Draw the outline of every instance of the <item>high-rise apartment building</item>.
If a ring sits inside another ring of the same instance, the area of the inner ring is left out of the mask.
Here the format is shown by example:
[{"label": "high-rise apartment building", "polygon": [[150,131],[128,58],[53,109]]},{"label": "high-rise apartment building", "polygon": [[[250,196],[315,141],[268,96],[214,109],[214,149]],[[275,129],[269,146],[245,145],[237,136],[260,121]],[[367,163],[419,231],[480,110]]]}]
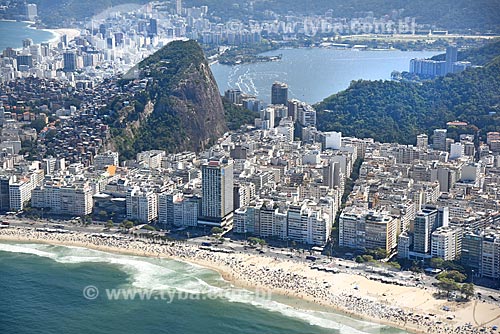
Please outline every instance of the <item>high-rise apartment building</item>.
[{"label": "high-rise apartment building", "polygon": [[234,184],[233,169],[233,161],[224,159],[218,160],[213,159],[202,165],[202,199],[201,216],[199,220],[199,224],[203,224],[226,227],[232,225],[233,199],[233,188]]},{"label": "high-rise apartment building", "polygon": [[466,231],[463,236],[462,241],[462,247],[461,256],[460,260],[463,265],[475,271],[476,274],[479,274],[481,270],[482,246],[482,236],[481,232],[477,231]]},{"label": "high-rise apartment building", "polygon": [[29,21],[34,21],[38,15],[37,10],[37,5],[35,4],[26,4],[26,15]]},{"label": "high-rise apartment building", "polygon": [[128,190],[126,200],[127,218],[130,219],[136,220],[143,223],[148,223],[154,220],[158,217],[158,198],[157,194],[151,191],[147,190],[143,190],[136,186]]},{"label": "high-rise apartment building", "polygon": [[449,218],[449,211],[448,207],[442,207],[438,208],[433,206],[426,206],[416,214],[414,221],[414,229],[413,233],[414,241],[414,246],[413,248],[414,252],[422,254],[428,254],[431,250],[431,239],[432,233],[439,227],[448,226]]},{"label": "high-rise apartment building", "polygon": [[226,90],[224,95],[226,99],[227,99],[232,103],[237,104],[241,104],[242,102],[242,91],[239,89],[229,89],[227,90]]},{"label": "high-rise apartment building", "polygon": [[353,209],[351,210],[344,210],[341,214],[339,220],[339,246],[361,249],[372,249],[381,248],[385,250],[389,253],[397,246],[397,236],[399,220],[389,215],[388,212],[370,212],[362,210]]},{"label": "high-rise apartment building", "polygon": [[427,148],[428,144],[428,136],[425,134],[419,134],[421,135],[417,135],[417,139],[416,146],[418,148]]},{"label": "high-rise apartment building", "polygon": [[375,213],[370,213],[365,216],[365,248],[370,249],[384,249],[389,254],[397,245],[397,236],[399,221],[397,218],[392,217],[386,213],[377,212]]},{"label": "high-rise apartment building", "polygon": [[185,195],[181,193],[163,193],[158,196],[158,220],[160,224],[179,226],[197,226],[199,211],[199,204],[200,200],[198,197],[191,195]]},{"label": "high-rise apartment building", "polygon": [[57,214],[61,214],[82,216],[90,214],[93,208],[92,189],[89,183],[81,183],[67,184],[55,183],[37,187],[33,190],[31,200],[31,206],[39,208],[50,208],[51,212]]},{"label": "high-rise apartment building", "polygon": [[448,46],[446,49],[446,74],[448,73],[452,73],[454,72],[454,68],[453,67],[455,62],[457,62],[457,47],[455,46]]},{"label": "high-rise apartment building", "polygon": [[182,0],[176,0],[176,11],[177,15],[182,15]]},{"label": "high-rise apartment building", "polygon": [[17,65],[17,69],[20,70],[22,69],[22,66],[27,66],[25,67],[29,68],[33,67],[33,58],[31,54],[27,54],[23,55],[17,55],[16,57]]},{"label": "high-rise apartment building", "polygon": [[464,233],[462,243],[461,263],[468,268],[474,271],[474,275],[487,277],[499,280],[500,278],[500,228],[491,227],[484,230],[469,230]]},{"label": "high-rise apartment building", "polygon": [[435,129],[433,133],[433,149],[442,151],[446,151],[446,142],[447,130],[445,129]]},{"label": "high-rise apartment building", "polygon": [[0,175],[0,210],[3,211],[9,211],[10,207],[9,186],[10,180],[12,177],[8,175]]},{"label": "high-rise apartment building", "polygon": [[158,22],[157,20],[152,18],[149,22],[149,36],[152,37],[158,35]]},{"label": "high-rise apartment building", "polygon": [[31,199],[31,195],[33,187],[33,185],[30,178],[26,177],[19,178],[14,177],[9,180],[9,194],[10,210],[23,210],[28,201]]},{"label": "high-rise apartment building", "polygon": [[481,270],[480,274],[484,276],[499,280],[500,278],[500,233],[497,229],[496,231],[489,231],[484,233],[483,238],[482,247]]},{"label": "high-rise apartment building", "polygon": [[119,164],[119,156],[118,152],[108,151],[104,152],[96,155],[94,159],[94,166],[97,170],[101,170],[107,167],[108,166],[118,166]]},{"label": "high-rise apartment building", "polygon": [[279,82],[275,82],[272,86],[271,97],[271,104],[280,104],[287,105],[288,99],[288,85],[284,83]]},{"label": "high-rise apartment building", "polygon": [[462,230],[457,227],[444,227],[440,227],[433,232],[431,236],[431,257],[438,257],[444,259],[442,260],[450,261],[454,260],[460,257],[462,245]]},{"label": "high-rise apartment building", "polygon": [[415,252],[425,254],[430,252],[431,244],[431,235],[433,231],[437,228],[437,210],[424,209],[417,213],[414,222],[414,246],[413,248]]},{"label": "high-rise apartment building", "polygon": [[71,51],[66,51],[68,52],[64,52],[63,55],[64,66],[63,68],[64,72],[72,72],[76,70],[77,68],[77,56],[75,52]]}]

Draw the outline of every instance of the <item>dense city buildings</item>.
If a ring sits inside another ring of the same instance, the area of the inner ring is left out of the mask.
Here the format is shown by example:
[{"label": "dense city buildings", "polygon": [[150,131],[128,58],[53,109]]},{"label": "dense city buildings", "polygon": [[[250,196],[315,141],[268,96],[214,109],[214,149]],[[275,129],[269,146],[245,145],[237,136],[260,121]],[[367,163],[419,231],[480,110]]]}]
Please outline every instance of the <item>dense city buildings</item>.
[{"label": "dense city buildings", "polygon": [[[177,0],[175,8],[150,7],[97,19],[78,36],[64,37],[54,43],[35,44],[27,38],[21,50],[5,49],[1,60],[0,114],[1,142],[0,209],[4,211],[39,210],[46,214],[85,216],[116,221],[132,220],[136,223],[157,223],[162,227],[221,227],[224,231],[323,247],[336,238],[332,230],[338,215],[338,245],[359,252],[382,250],[388,255],[414,260],[438,257],[448,260],[458,260],[475,270],[477,275],[494,278],[498,271],[496,251],[499,203],[500,163],[500,136],[498,132],[488,132],[485,140],[470,133],[453,138],[451,128],[464,125],[458,121],[413,138],[416,146],[377,142],[369,138],[342,137],[342,131],[321,132],[316,128],[317,114],[313,106],[288,97],[288,85],[281,82],[272,83],[270,106],[236,88],[225,91],[225,99],[257,113],[254,125],[226,134],[211,147],[197,153],[187,152],[172,154],[159,150],[142,151],[132,159],[120,161],[117,153],[108,145],[111,131],[105,120],[114,115],[103,112],[116,97],[135,96],[148,86],[148,78],[138,79],[132,70],[130,83],[124,84],[116,79],[140,60],[174,39],[193,38],[210,45],[240,45],[260,42],[260,33],[243,28],[239,31],[229,31],[210,20],[207,7],[185,7]],[[449,47],[444,61],[412,60],[413,72],[433,76],[456,72],[468,64],[457,62],[457,48]],[[125,106],[133,103],[127,98],[116,100]],[[350,180],[354,172],[360,176],[353,186]]]},{"label": "dense city buildings", "polygon": [[399,221],[396,217],[391,216],[389,212],[379,212],[360,210],[354,207],[351,211],[345,210],[341,213],[339,220],[339,246],[344,247],[363,249],[383,249],[389,254],[397,247],[397,237]]}]

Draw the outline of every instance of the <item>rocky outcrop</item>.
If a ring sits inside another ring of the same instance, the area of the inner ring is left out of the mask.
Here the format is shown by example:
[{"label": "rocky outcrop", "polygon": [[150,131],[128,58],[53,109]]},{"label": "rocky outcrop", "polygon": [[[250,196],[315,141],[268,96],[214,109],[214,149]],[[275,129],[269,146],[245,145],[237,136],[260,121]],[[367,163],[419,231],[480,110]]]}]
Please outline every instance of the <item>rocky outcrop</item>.
[{"label": "rocky outcrop", "polygon": [[194,41],[176,41],[169,44],[154,54],[144,60],[133,70],[136,75],[135,79],[124,80],[123,86],[142,84],[145,86],[140,92],[134,91],[133,103],[129,103],[118,111],[118,115],[111,126],[112,136],[108,147],[116,147],[125,158],[132,158],[137,152],[154,149],[161,149],[170,152],[177,152],[185,150],[199,151],[205,148],[227,131],[223,105],[217,85],[202,51],[198,44]]}]

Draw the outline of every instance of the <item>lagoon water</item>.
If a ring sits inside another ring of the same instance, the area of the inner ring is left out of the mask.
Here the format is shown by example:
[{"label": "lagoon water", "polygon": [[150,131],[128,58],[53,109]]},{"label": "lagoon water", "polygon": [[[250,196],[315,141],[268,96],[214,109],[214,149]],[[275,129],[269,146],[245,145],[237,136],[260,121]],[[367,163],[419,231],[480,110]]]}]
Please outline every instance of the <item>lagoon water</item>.
[{"label": "lagoon water", "polygon": [[[392,70],[408,71],[410,58],[428,58],[443,52],[435,51],[358,51],[338,49],[318,48],[298,48],[296,49],[285,49],[267,52],[262,55],[282,55],[282,61],[234,65],[232,66],[217,64],[210,66],[222,94],[227,88],[239,88],[245,93],[257,96],[265,102],[270,104],[270,94],[271,86],[274,81],[283,81],[289,85],[289,98],[295,98],[310,103],[318,102],[332,94],[347,88],[352,80],[362,79],[371,80],[389,80]],[[30,28],[28,23],[24,22],[0,21],[0,52],[7,47],[21,48],[23,39],[30,38],[36,43],[46,42],[55,38],[54,34],[47,31]]]},{"label": "lagoon water", "polygon": [[[252,292],[234,287],[222,279],[218,273],[198,266],[176,261],[106,253],[82,248],[20,243],[0,243],[0,333],[10,334],[57,333],[187,333],[191,334],[228,333],[292,333],[399,334],[407,332],[385,326],[355,319],[329,311],[319,310],[306,310],[302,301],[275,296],[270,300],[254,296]],[[174,299],[172,303],[160,299],[142,300],[138,297],[132,300],[108,300],[105,290],[113,288],[155,289],[157,297],[159,291],[171,292],[176,290],[181,297],[187,293],[206,295],[210,293],[221,292],[223,298]],[[90,285],[97,287],[101,293],[94,301],[84,298],[83,289]]]},{"label": "lagoon water", "polygon": [[287,83],[289,87],[289,98],[295,98],[310,103],[316,103],[331,95],[347,88],[352,80],[364,79],[369,80],[389,80],[392,70],[408,71],[410,60],[414,58],[428,58],[443,52],[435,51],[356,51],[348,49],[308,48],[299,48],[297,49],[285,49],[263,53],[263,55],[282,55],[282,61],[242,64],[232,66],[217,64],[211,66],[212,71],[222,93],[229,88],[239,88],[242,92],[256,96],[266,103],[270,103],[271,87],[274,81],[281,81]]}]

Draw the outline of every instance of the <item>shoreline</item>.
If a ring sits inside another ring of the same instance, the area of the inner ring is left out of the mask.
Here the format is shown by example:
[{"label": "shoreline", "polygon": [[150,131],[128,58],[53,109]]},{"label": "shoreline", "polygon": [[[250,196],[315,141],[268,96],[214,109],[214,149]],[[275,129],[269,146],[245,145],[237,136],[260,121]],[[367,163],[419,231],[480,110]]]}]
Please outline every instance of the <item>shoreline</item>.
[{"label": "shoreline", "polygon": [[33,28],[35,29],[43,31],[50,32],[53,36],[53,38],[46,42],[49,43],[57,43],[60,39],[62,36],[66,35],[67,37],[68,42],[72,40],[80,35],[80,30],[73,28],[59,28],[55,29],[41,28]]},{"label": "shoreline", "polygon": [[[279,296],[297,298],[318,307],[325,307],[346,316],[394,327],[414,333],[478,333],[480,326],[473,327],[465,326],[468,322],[473,323],[473,319],[486,315],[482,322],[489,328],[500,323],[500,307],[485,303],[474,305],[474,301],[462,304],[451,303],[446,301],[433,299],[432,292],[412,287],[404,287],[389,285],[369,280],[365,277],[346,273],[334,274],[312,270],[307,263],[278,259],[245,253],[215,253],[199,249],[195,246],[179,242],[156,243],[127,237],[118,240],[98,237],[82,232],[70,234],[48,234],[24,228],[9,228],[0,230],[0,240],[14,242],[27,242],[80,247],[111,253],[169,259],[201,266],[218,272],[222,278],[235,286],[250,289],[260,289],[274,293]],[[456,313],[454,321],[446,320],[447,313],[441,310],[443,304],[449,305]],[[324,282],[330,283],[335,289],[325,286]],[[468,314],[477,307],[479,313]],[[430,320],[427,315],[431,313],[436,314]],[[353,284],[359,286],[359,290],[352,289]]]},{"label": "shoreline", "polygon": [[[283,298],[294,298],[298,301],[304,302],[308,304],[313,304],[317,307],[319,306],[326,307],[328,310],[344,316],[356,319],[356,320],[373,322],[374,324],[385,325],[407,331],[414,334],[424,334],[428,333],[427,331],[401,327],[393,323],[372,317],[362,316],[353,312],[348,312],[334,305],[318,303],[303,296],[297,296],[292,293],[275,288],[259,287],[238,279],[230,273],[211,263],[192,259],[187,259],[174,256],[164,255],[157,255],[150,253],[112,247],[100,246],[75,242],[67,242],[51,241],[27,238],[26,239],[10,238],[2,235],[0,230],[0,242],[4,241],[26,243],[33,243],[69,247],[77,247],[114,254],[152,258],[158,258],[172,260],[192,265],[199,266],[217,272],[222,278],[222,279],[236,287],[251,290],[259,289],[279,296]],[[294,308],[298,307],[284,301],[280,301],[286,305]],[[311,308],[303,308],[308,311]]]},{"label": "shoreline", "polygon": [[[81,34],[80,30],[75,28],[53,28],[55,29],[47,28],[39,28],[36,26],[36,22],[32,21],[26,21],[2,19],[0,22],[17,22],[26,24],[26,28],[34,30],[43,31],[51,33],[52,37],[50,39],[38,42],[35,44],[46,43],[51,43],[51,44],[59,42],[60,38],[64,35],[67,35],[69,41],[73,40],[73,39]],[[22,49],[21,47],[17,48],[13,48],[17,50]]]}]

